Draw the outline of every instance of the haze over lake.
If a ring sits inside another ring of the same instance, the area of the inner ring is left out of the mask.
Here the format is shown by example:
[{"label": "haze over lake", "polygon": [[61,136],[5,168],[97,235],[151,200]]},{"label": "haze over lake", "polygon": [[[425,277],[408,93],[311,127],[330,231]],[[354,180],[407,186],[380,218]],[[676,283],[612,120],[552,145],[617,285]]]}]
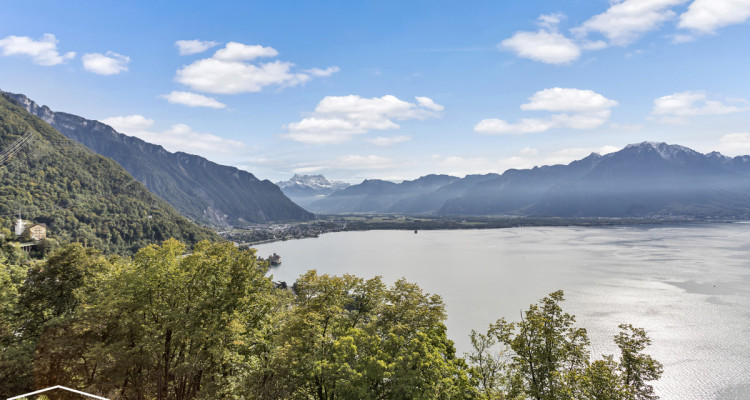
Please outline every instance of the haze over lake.
[{"label": "haze over lake", "polygon": [[563,289],[567,297],[562,309],[577,316],[578,325],[587,328],[592,342],[592,355],[617,353],[612,340],[620,323],[629,323],[646,329],[654,343],[646,351],[664,364],[664,376],[654,385],[662,399],[750,399],[750,223],[599,228],[557,227],[440,231],[380,231],[330,233],[317,238],[256,245],[259,255],[265,257],[274,252],[281,254],[283,263],[271,271],[275,279],[291,283],[303,272],[315,268],[320,273],[340,275],[347,273],[367,278],[380,275],[388,284],[402,277],[420,285],[425,291],[441,295],[446,303],[448,334],[455,341],[459,354],[469,350],[468,335],[471,329],[485,330],[488,324],[501,317],[515,321],[528,306],[553,291]]}]

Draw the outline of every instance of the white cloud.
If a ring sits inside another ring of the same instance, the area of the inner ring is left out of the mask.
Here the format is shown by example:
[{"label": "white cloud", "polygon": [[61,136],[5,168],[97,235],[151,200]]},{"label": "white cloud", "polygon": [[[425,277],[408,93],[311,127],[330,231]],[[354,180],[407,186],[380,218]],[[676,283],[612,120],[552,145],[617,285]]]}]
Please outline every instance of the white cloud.
[{"label": "white cloud", "polygon": [[192,107],[206,107],[219,109],[227,107],[226,105],[218,101],[214,98],[201,95],[189,92],[179,91],[174,91],[161,97],[166,98],[169,103],[186,105]]},{"label": "white cloud", "polygon": [[721,115],[745,111],[748,110],[748,101],[743,99],[727,99],[723,102],[718,100],[710,100],[705,92],[697,91],[684,91],[665,96],[660,97],[654,100],[654,106],[652,114],[658,122],[676,124],[689,122],[689,117],[704,115]]},{"label": "white cloud", "polygon": [[572,30],[576,36],[583,38],[592,32],[597,32],[607,37],[611,44],[622,46],[628,45],[646,33],[656,29],[663,23],[674,18],[676,14],[671,8],[685,3],[690,0],[613,0],[610,7],[603,13],[593,16],[578,27]]},{"label": "white cloud", "polygon": [[196,132],[186,124],[175,124],[166,130],[158,132],[148,129],[154,124],[154,120],[146,118],[140,115],[131,115],[102,119],[101,122],[111,126],[118,132],[137,137],[147,142],[159,145],[172,152],[180,151],[192,154],[204,155],[221,154],[238,154],[247,150],[247,146],[239,141],[222,138],[213,134]]},{"label": "white cloud", "polygon": [[[692,1],[687,10],[680,15],[678,27],[692,30],[691,34],[681,33],[668,34],[672,39],[672,43],[685,43],[694,40],[696,34],[714,33],[717,29],[728,25],[744,23],[750,16],[750,2],[746,0],[610,0],[609,8],[602,13],[593,16],[571,30],[573,39],[557,31],[557,27],[565,16],[561,14],[541,15],[536,23],[541,27],[536,31],[518,31],[510,38],[502,41],[497,47],[515,52],[517,56],[551,64],[567,64],[578,59],[582,50],[592,51],[604,49],[610,45],[627,46],[650,32],[658,29],[666,22],[677,18],[676,9],[685,4]],[[591,34],[603,35],[608,41],[588,39]],[[638,53],[627,53],[627,58]]]},{"label": "white cloud", "polygon": [[556,87],[536,92],[533,96],[529,98],[529,102],[520,106],[522,110],[566,111],[581,112],[585,112],[598,111],[616,106],[618,102],[607,98],[591,90],[584,90],[572,88],[562,88]]},{"label": "white cloud", "polygon": [[326,170],[345,170],[350,171],[381,170],[399,167],[405,165],[390,158],[376,155],[344,155],[332,160],[299,164],[292,168],[291,172],[296,173],[308,173]]},{"label": "white cloud", "polygon": [[617,101],[611,100],[593,91],[570,88],[551,88],[537,92],[529,98],[529,102],[522,104],[520,108],[525,111],[538,111],[559,112],[544,118],[524,118],[514,124],[500,119],[484,119],[474,126],[474,130],[481,134],[522,134],[543,132],[553,128],[564,127],[574,129],[592,129],[604,125],[611,115],[611,108],[618,105]]},{"label": "white cloud", "polygon": [[550,30],[556,30],[559,24],[565,17],[565,15],[561,13],[556,13],[554,14],[544,14],[539,16],[537,23],[543,28]]},{"label": "white cloud", "polygon": [[730,133],[722,136],[719,140],[719,145],[717,151],[725,155],[730,156],[746,155],[750,154],[750,133]]},{"label": "white cloud", "polygon": [[321,144],[340,143],[351,139],[353,136],[366,133],[372,130],[387,130],[400,128],[394,121],[432,118],[438,116],[442,106],[425,97],[417,98],[417,103],[411,103],[390,95],[372,98],[363,98],[357,95],[347,96],[327,96],[321,100],[309,117],[285,126],[287,133],[281,136],[304,143]]},{"label": "white cloud", "polygon": [[87,71],[102,75],[115,75],[128,70],[129,57],[110,51],[105,54],[97,53],[91,53],[83,55],[82,58],[83,66]]},{"label": "white cloud", "polygon": [[569,63],[579,58],[581,53],[580,47],[573,41],[557,31],[557,27],[564,17],[564,14],[553,14],[541,15],[537,22],[541,29],[535,32],[521,31],[516,33],[510,38],[504,40],[497,46],[501,50],[509,50],[514,52],[519,57],[526,58],[550,64],[564,64]]},{"label": "white cloud", "polygon": [[552,115],[550,119],[555,122],[555,127],[565,127],[573,129],[584,130],[594,129],[603,125],[607,122],[611,114],[610,109],[574,114],[570,115],[565,113]]},{"label": "white cloud", "polygon": [[537,133],[546,131],[554,127],[555,125],[554,121],[541,119],[533,119],[525,118],[516,123],[509,123],[500,119],[493,118],[481,120],[474,128],[475,131],[481,134],[518,134]]},{"label": "white cloud", "polygon": [[526,155],[536,155],[539,153],[538,149],[527,147],[520,150],[520,152],[521,154]]},{"label": "white cloud", "polygon": [[131,115],[129,116],[118,116],[100,120],[103,123],[109,125],[119,132],[125,133],[129,132],[145,130],[151,127],[156,122],[153,120],[140,115]]},{"label": "white cloud", "polygon": [[511,38],[503,40],[498,46],[501,49],[509,50],[515,52],[518,57],[530,59],[550,64],[564,64],[572,62],[580,57],[581,51],[579,47],[570,39],[555,31],[541,30],[535,32],[516,32]]},{"label": "white cloud", "polygon": [[378,137],[365,140],[368,142],[374,144],[378,146],[389,146],[400,143],[410,141],[412,138],[409,136],[403,135],[405,136],[382,137]]},{"label": "white cloud", "polygon": [[212,57],[198,60],[178,70],[175,80],[196,90],[210,93],[231,94],[262,91],[264,87],[273,85],[282,86],[294,86],[305,83],[315,77],[329,76],[338,71],[339,67],[330,67],[326,69],[312,69],[301,72],[293,71],[294,64],[278,60],[254,64],[249,62],[258,58],[276,57],[278,53],[274,48],[230,42],[223,48],[216,51]]},{"label": "white cloud", "polygon": [[605,48],[609,46],[608,45],[605,41],[601,40],[592,41],[586,40],[585,39],[580,41],[580,47],[585,50],[600,50]]},{"label": "white cloud", "polygon": [[431,99],[427,97],[423,97],[417,96],[415,98],[420,106],[433,111],[442,111],[444,110],[444,106],[437,104]]},{"label": "white cloud", "polygon": [[340,68],[336,66],[332,66],[334,67],[329,67],[325,69],[314,68],[303,71],[313,76],[316,77],[326,77],[331,76],[331,75],[340,71]]},{"label": "white cloud", "polygon": [[0,40],[0,50],[4,56],[10,56],[17,55],[30,57],[33,63],[45,66],[50,66],[63,63],[75,57],[76,52],[69,52],[61,55],[57,48],[58,41],[53,34],[45,33],[39,41],[25,36],[8,36]]},{"label": "white cloud", "polygon": [[278,51],[271,47],[266,47],[259,45],[250,45],[234,42],[229,42],[225,47],[217,51],[212,58],[225,61],[247,61],[259,58],[263,58],[274,57],[278,55]]},{"label": "white cloud", "polygon": [[177,46],[180,55],[190,55],[200,53],[205,51],[221,43],[214,41],[188,40],[179,40],[175,42],[175,46]]},{"label": "white cloud", "polygon": [[716,29],[726,26],[745,22],[750,16],[750,3],[746,0],[695,0],[689,7],[687,11],[680,15],[679,27],[694,30],[703,33],[714,33]]}]

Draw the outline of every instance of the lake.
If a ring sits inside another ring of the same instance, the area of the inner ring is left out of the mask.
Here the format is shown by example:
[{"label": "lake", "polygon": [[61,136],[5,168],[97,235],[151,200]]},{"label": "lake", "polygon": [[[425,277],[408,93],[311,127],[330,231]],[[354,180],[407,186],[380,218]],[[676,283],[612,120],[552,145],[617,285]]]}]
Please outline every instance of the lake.
[{"label": "lake", "polygon": [[265,257],[276,251],[282,258],[282,264],[271,271],[274,279],[292,283],[303,272],[314,268],[320,273],[339,275],[347,273],[367,278],[380,275],[388,284],[402,277],[420,285],[426,292],[440,294],[446,303],[448,335],[456,344],[459,354],[469,350],[468,335],[471,329],[483,331],[500,316],[514,322],[519,320],[520,312],[551,292],[561,289],[565,291],[564,311],[576,315],[579,326],[587,328],[592,344],[592,355],[618,354],[612,339],[619,323],[629,323],[646,329],[653,343],[646,351],[664,364],[664,375],[654,386],[662,399],[750,399],[750,223],[589,228],[585,227],[528,227],[486,230],[345,232],[325,234],[318,238],[269,243],[256,246],[259,255]]}]

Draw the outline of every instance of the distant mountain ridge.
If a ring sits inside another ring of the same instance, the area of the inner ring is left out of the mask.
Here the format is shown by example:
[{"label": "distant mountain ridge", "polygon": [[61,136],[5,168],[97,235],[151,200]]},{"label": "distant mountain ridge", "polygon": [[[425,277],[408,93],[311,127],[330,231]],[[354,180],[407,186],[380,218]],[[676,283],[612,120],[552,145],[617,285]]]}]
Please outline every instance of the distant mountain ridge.
[{"label": "distant mountain ridge", "polygon": [[149,143],[137,138],[119,133],[108,125],[74,115],[50,110],[47,106],[40,106],[22,94],[5,93],[30,112],[41,118],[67,137],[82,144],[97,153],[115,160],[151,191],[168,202],[182,214],[195,221],[214,226],[236,226],[275,221],[299,221],[313,219],[313,215],[290,200],[278,187],[268,180],[259,180],[252,173],[212,162],[202,157],[181,152],[172,153],[157,145]]},{"label": "distant mountain ridge", "polygon": [[617,152],[601,155],[595,153],[566,165],[545,166],[522,170],[509,170],[502,174],[472,175],[461,178],[436,175],[430,175],[398,184],[392,182],[369,180],[336,192],[311,204],[309,210],[322,213],[388,213],[454,215],[506,215],[552,217],[701,217],[742,218],[750,217],[750,156],[727,157],[715,152],[703,154],[683,146],[652,142],[643,142],[629,145]]},{"label": "distant mountain ridge", "polygon": [[216,234],[193,223],[180,215],[166,202],[149,191],[113,160],[96,154],[82,145],[65,137],[39,118],[30,114],[8,97],[0,92],[0,148],[5,156],[0,162],[0,227],[11,227],[16,214],[20,209],[24,219],[46,224],[49,234],[62,242],[78,241],[110,253],[129,254],[144,246],[162,241],[172,237],[188,243],[194,243],[202,239],[221,240]]},{"label": "distant mountain ridge", "polygon": [[295,174],[289,181],[281,181],[276,183],[286,195],[296,203],[306,208],[312,202],[327,195],[350,186],[348,183],[339,181],[331,181],[327,179],[322,175],[303,175]]}]

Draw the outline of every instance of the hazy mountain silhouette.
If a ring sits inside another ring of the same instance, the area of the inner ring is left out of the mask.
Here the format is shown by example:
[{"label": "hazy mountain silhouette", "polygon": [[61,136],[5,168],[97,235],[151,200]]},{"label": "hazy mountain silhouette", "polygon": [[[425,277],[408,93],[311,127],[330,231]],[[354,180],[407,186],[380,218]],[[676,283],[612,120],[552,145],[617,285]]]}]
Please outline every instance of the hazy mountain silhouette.
[{"label": "hazy mountain silhouette", "polygon": [[310,208],[317,212],[357,212],[454,215],[507,215],[553,217],[720,217],[725,218],[750,216],[750,156],[727,157],[715,152],[703,154],[682,146],[663,143],[644,142],[630,145],[619,151],[604,155],[594,154],[566,165],[544,166],[521,170],[511,169],[502,174],[470,175],[460,179],[443,175],[431,175],[398,184],[379,180],[369,180],[336,192],[313,203]]}]

